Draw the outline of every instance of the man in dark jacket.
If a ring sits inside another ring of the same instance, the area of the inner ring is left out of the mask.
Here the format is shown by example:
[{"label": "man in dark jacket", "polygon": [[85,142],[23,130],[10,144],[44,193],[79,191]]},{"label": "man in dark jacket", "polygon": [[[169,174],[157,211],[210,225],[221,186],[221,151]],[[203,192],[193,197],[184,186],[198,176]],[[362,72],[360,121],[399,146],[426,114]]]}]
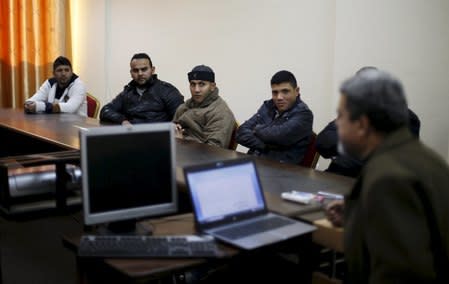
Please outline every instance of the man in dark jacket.
[{"label": "man in dark jacket", "polygon": [[343,83],[340,89],[341,93],[337,121],[338,135],[345,153],[365,162],[352,190],[343,202],[332,202],[327,208],[327,215],[333,224],[338,225],[344,224],[344,244],[348,283],[449,283],[449,205],[449,169],[447,163],[412,135],[407,127],[408,117],[406,99],[400,82],[389,74],[378,70],[370,70],[354,76]]},{"label": "man in dark jacket", "polygon": [[[338,152],[338,142],[337,127],[334,119],[317,135],[316,144],[316,148],[321,157],[333,159],[326,170],[326,171],[342,175],[353,177],[357,177],[362,167],[363,162],[347,155],[342,154]],[[417,115],[410,109],[408,109],[409,123],[408,125],[411,132],[419,139],[420,127],[420,121]],[[364,66],[357,71],[356,74],[360,74],[370,70],[378,70],[377,67],[371,66]]]},{"label": "man in dark jacket", "polygon": [[[363,162],[347,155],[341,154],[338,151],[338,142],[337,127],[334,119],[317,135],[316,144],[317,151],[322,157],[331,159],[332,160],[326,171],[346,176],[357,177],[361,169]],[[408,127],[412,134],[419,138],[420,126],[420,121],[417,115],[412,110],[408,109],[409,121]]]},{"label": "man in dark jacket", "polygon": [[272,99],[264,101],[264,102],[255,115],[241,125],[237,132],[237,142],[250,149],[247,153],[283,162],[297,164],[302,161],[312,134],[313,115],[306,104],[300,98],[300,91],[296,79],[292,73],[288,71],[279,71],[271,78]]},{"label": "man in dark jacket", "polygon": [[111,122],[119,124],[129,124],[155,122],[167,122],[172,120],[178,106],[184,102],[183,97],[176,87],[166,82],[159,80],[155,73],[155,69],[149,56],[144,53],[138,53],[133,56],[130,63],[131,68],[130,72],[133,79],[129,84],[125,86],[123,91],[110,102],[103,107],[100,113],[100,120],[106,122]]}]

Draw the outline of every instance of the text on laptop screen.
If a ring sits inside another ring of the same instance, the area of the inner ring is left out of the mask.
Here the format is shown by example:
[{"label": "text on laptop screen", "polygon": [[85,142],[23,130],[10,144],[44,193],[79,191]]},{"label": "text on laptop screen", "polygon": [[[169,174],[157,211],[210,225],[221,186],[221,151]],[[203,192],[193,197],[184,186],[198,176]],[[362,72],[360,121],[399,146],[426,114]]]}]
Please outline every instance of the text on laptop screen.
[{"label": "text on laptop screen", "polygon": [[259,184],[254,164],[250,162],[246,163],[196,172],[188,173],[189,184],[198,222],[201,223],[219,220],[231,215],[239,213],[257,211],[264,208],[262,192],[259,187]]}]

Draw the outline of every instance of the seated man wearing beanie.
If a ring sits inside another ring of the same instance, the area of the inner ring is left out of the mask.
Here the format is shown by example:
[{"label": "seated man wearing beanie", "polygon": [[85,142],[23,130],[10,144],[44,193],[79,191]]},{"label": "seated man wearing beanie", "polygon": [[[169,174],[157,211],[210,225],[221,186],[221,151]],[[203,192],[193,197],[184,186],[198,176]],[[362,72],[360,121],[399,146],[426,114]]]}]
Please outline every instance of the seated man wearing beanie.
[{"label": "seated man wearing beanie", "polygon": [[300,98],[300,91],[295,77],[291,72],[283,70],[274,74],[271,80],[271,85],[272,99],[264,101],[262,105],[257,112],[248,120],[240,126],[237,132],[237,142],[245,147],[249,148],[248,154],[264,157],[281,162],[296,164],[300,163],[303,159],[309,143],[312,134],[313,114],[306,104]]},{"label": "seated man wearing beanie", "polygon": [[69,59],[60,55],[53,63],[53,77],[44,82],[36,93],[25,102],[24,109],[26,113],[74,113],[83,116],[87,116],[86,88],[84,84],[77,75],[73,73],[71,63]]},{"label": "seated man wearing beanie", "polygon": [[224,148],[227,148],[230,142],[232,133],[235,123],[234,115],[224,100],[219,95],[219,89],[216,87],[214,71],[209,67],[204,65],[195,66],[188,74],[188,78],[190,83],[190,89],[192,97],[183,104],[179,106],[174,116],[173,122],[176,124],[176,134],[178,138],[195,141]]}]

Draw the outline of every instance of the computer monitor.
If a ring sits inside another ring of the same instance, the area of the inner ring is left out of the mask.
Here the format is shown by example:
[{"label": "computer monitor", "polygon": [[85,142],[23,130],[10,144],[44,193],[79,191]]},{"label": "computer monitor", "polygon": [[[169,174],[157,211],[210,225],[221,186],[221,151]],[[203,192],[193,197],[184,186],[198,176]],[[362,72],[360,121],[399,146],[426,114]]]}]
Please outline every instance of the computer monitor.
[{"label": "computer monitor", "polygon": [[84,221],[85,225],[108,224],[111,231],[134,231],[136,221],[141,218],[169,214],[177,211],[177,201],[174,128],[173,123],[151,123],[127,126],[105,126],[80,129],[80,140]]}]

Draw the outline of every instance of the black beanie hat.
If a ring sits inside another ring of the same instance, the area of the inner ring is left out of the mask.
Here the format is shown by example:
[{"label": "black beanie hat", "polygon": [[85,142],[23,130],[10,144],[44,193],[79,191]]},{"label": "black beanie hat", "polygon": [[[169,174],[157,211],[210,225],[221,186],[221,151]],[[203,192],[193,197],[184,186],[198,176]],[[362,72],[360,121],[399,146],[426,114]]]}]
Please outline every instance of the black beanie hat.
[{"label": "black beanie hat", "polygon": [[215,82],[215,75],[213,71],[210,67],[203,65],[199,65],[195,67],[194,67],[191,72],[188,73],[188,79],[189,81],[194,80],[200,80],[212,82]]}]

